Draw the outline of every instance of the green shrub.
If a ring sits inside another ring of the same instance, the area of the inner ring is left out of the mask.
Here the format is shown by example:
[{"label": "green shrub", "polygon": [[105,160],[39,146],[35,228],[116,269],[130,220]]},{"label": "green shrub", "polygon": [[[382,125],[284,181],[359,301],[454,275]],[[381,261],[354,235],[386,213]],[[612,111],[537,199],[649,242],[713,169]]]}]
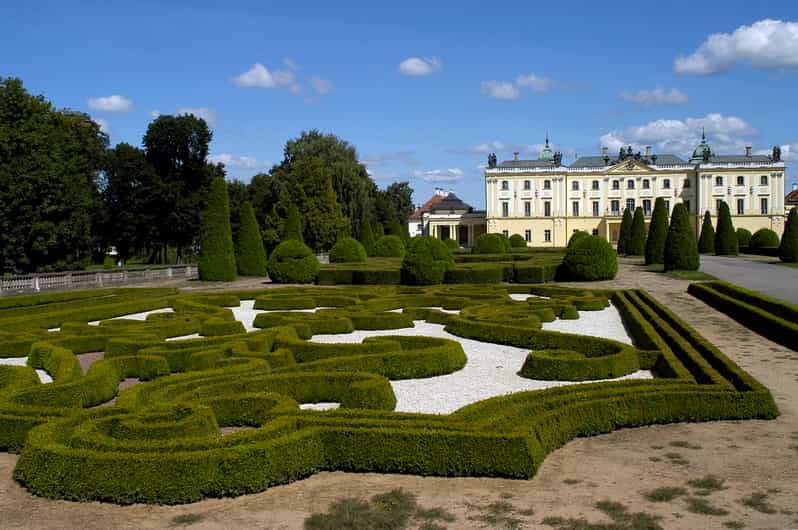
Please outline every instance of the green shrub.
[{"label": "green shrub", "polygon": [[788,262],[793,263],[798,262],[798,210],[794,206],[790,211],[786,222],[784,232],[781,239],[779,249],[779,259],[783,262]]},{"label": "green shrub", "polygon": [[406,250],[405,246],[400,237],[395,235],[386,235],[379,238],[376,243],[374,249],[374,257],[387,257],[404,258]]},{"label": "green shrub", "polygon": [[750,237],[749,246],[751,250],[759,250],[765,248],[779,247],[779,238],[775,231],[765,228],[763,228],[758,230]]},{"label": "green shrub", "polygon": [[487,233],[479,236],[474,243],[472,249],[472,253],[477,254],[501,254],[506,252],[507,250],[505,239],[502,234],[496,233]]},{"label": "green shrub", "polygon": [[541,350],[530,353],[527,357],[518,375],[531,379],[546,380],[581,381],[607,379],[620,377],[639,370],[639,364],[637,354],[632,348],[620,348],[616,353],[605,353],[593,356],[570,350],[557,349],[553,350]]},{"label": "green shrub", "polygon": [[689,216],[686,209],[682,203],[677,203],[674,207],[666,239],[664,259],[664,267],[666,271],[675,270],[698,270],[700,264],[698,250],[693,230],[690,225]]},{"label": "green shrub", "polygon": [[226,184],[223,177],[216,177],[211,182],[211,186],[208,193],[207,206],[203,214],[201,230],[200,256],[198,266],[200,279],[207,281],[234,281],[237,275],[230,222],[229,202]]},{"label": "green shrub", "polygon": [[363,222],[361,225],[361,230],[360,241],[369,257],[374,256],[374,248],[376,243],[376,239],[372,228],[370,222]]},{"label": "green shrub", "polygon": [[607,241],[598,236],[581,237],[571,247],[567,249],[563,264],[564,273],[568,279],[579,281],[592,281],[613,279],[617,272],[617,258],[615,252]]},{"label": "green shrub", "polygon": [[443,281],[446,271],[452,268],[454,263],[451,252],[446,245],[439,240],[428,236],[421,236],[412,239],[402,264],[403,283],[408,283],[420,285],[437,284]]},{"label": "green shrub", "polygon": [[245,331],[243,324],[236,320],[223,320],[215,318],[211,318],[206,320],[202,323],[201,334],[208,337],[230,335],[244,333]]},{"label": "green shrub", "polygon": [[715,238],[716,236],[709,211],[706,211],[702,223],[701,231],[698,243],[698,247],[699,253],[713,253],[715,250]]},{"label": "green shrub", "polygon": [[627,245],[626,251],[628,255],[636,256],[640,256],[644,255],[646,242],[646,231],[644,215],[641,207],[637,207],[635,210],[632,223],[629,241]]},{"label": "green shrub", "polygon": [[580,240],[580,239],[590,235],[588,232],[580,230],[575,230],[572,234],[567,244],[567,247],[570,248],[575,242]]},{"label": "green shrub", "polygon": [[460,249],[460,246],[456,239],[446,239],[442,241],[444,242],[444,243],[450,250],[455,251]]},{"label": "green shrub", "polygon": [[[738,243],[738,247],[742,248],[743,247],[749,247],[752,236],[752,234],[749,230],[742,228],[737,228],[736,233]],[[778,236],[776,236],[776,241],[778,241]]]},{"label": "green shrub", "polygon": [[664,263],[664,252],[668,229],[668,213],[664,198],[656,198],[655,204],[650,223],[648,235],[645,248],[645,261],[646,265]]},{"label": "green shrub", "polygon": [[344,263],[365,262],[367,258],[367,254],[362,244],[353,238],[349,237],[343,237],[338,240],[329,252],[329,261],[332,263]]},{"label": "green shrub", "polygon": [[236,250],[236,261],[238,269],[238,273],[243,276],[266,276],[266,256],[260,232],[251,203],[247,201],[241,206],[240,219],[240,227]]},{"label": "green shrub", "polygon": [[444,283],[500,283],[503,279],[503,268],[500,264],[486,263],[464,263],[462,264],[456,264],[445,273]]},{"label": "green shrub", "polygon": [[295,240],[288,240],[279,244],[272,253],[268,261],[268,271],[270,279],[277,283],[310,283],[314,281],[320,266],[318,260],[311,250],[302,242]]},{"label": "green shrub", "polygon": [[624,209],[621,225],[619,231],[619,237],[617,245],[617,253],[620,255],[624,255],[628,253],[628,247],[630,243],[633,219],[632,214],[628,207]]},{"label": "green shrub", "polygon": [[729,208],[726,202],[722,201],[719,206],[717,226],[714,245],[716,255],[729,255],[736,256],[739,252],[738,244],[735,230],[733,225]]},{"label": "green shrub", "polygon": [[288,208],[287,215],[282,234],[281,241],[296,240],[304,243],[303,233],[304,233],[302,216],[298,207],[296,204],[291,204]]},{"label": "green shrub", "polygon": [[526,248],[527,246],[526,240],[519,234],[514,234],[510,236],[509,240],[511,248],[515,249],[518,248]]}]

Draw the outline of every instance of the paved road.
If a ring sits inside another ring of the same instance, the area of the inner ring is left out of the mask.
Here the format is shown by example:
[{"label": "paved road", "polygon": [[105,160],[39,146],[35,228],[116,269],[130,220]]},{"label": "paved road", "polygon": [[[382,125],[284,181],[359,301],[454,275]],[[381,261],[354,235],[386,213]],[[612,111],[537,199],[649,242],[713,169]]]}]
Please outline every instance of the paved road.
[{"label": "paved road", "polygon": [[736,284],[746,288],[760,292],[768,296],[781,299],[791,303],[798,304],[798,268],[786,267],[774,263],[778,258],[763,259],[758,257],[751,260],[740,257],[735,258],[705,255],[701,255],[701,271],[714,276],[721,280]]}]

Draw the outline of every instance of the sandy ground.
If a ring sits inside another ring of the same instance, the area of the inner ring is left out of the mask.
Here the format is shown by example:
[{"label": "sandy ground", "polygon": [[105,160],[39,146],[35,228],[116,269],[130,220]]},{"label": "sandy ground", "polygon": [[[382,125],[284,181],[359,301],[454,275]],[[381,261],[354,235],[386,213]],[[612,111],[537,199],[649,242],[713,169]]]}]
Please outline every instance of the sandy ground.
[{"label": "sandy ground", "polygon": [[[325,511],[331,501],[345,497],[366,497],[400,487],[417,495],[421,506],[446,508],[458,518],[456,522],[444,524],[450,528],[502,528],[476,520],[490,503],[502,501],[512,505],[521,528],[552,528],[541,524],[544,516],[583,517],[592,522],[610,522],[593,504],[606,499],[624,504],[630,511],[651,513],[662,517],[660,524],[667,529],[725,528],[724,523],[741,522],[745,528],[768,529],[798,528],[798,353],[766,340],[685,293],[687,282],[670,279],[660,274],[645,272],[627,260],[622,262],[618,280],[597,285],[646,288],[660,301],[678,312],[723,351],[770,388],[783,414],[777,420],[666,425],[622,430],[606,435],[574,440],[548,456],[535,477],[527,481],[475,478],[445,478],[373,474],[321,473],[307,479],[259,493],[232,499],[214,499],[183,506],[127,506],[46,500],[32,496],[10,479],[17,456],[0,453],[0,528],[172,528],[186,525],[174,517],[191,516],[193,529],[228,528],[296,529],[311,512]],[[711,505],[728,510],[729,515],[717,516],[690,513],[683,498],[657,504],[647,501],[641,493],[660,486],[686,486],[687,481],[710,474],[725,480],[724,489],[705,497]],[[739,502],[751,493],[764,493],[774,513],[766,514]],[[533,510],[533,515],[522,515],[520,511]]]}]

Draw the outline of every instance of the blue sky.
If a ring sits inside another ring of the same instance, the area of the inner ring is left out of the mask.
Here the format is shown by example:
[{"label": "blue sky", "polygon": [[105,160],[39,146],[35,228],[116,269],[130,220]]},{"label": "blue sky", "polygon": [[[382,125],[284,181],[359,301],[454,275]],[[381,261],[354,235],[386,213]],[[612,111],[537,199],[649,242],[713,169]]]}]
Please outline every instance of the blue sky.
[{"label": "blue sky", "polygon": [[484,206],[482,169],[487,153],[494,150],[501,161],[517,150],[526,158],[535,158],[546,131],[569,163],[576,154],[598,154],[601,145],[653,145],[655,151],[687,156],[704,126],[717,152],[741,152],[747,144],[760,151],[781,144],[788,163],[798,166],[798,109],[794,103],[798,88],[798,3],[785,1],[623,3],[581,2],[369,2],[115,1],[53,2],[45,0],[30,7],[21,2],[0,5],[0,75],[21,77],[30,91],[43,94],[57,106],[86,111],[106,126],[113,143],[124,141],[137,146],[153,114],[192,111],[208,118],[215,133],[211,155],[227,164],[229,177],[245,180],[281,160],[284,141],[311,127],[332,132],[353,143],[381,187],[394,180],[409,180],[416,191],[414,201],[423,203],[436,186],[451,188],[474,206]]}]

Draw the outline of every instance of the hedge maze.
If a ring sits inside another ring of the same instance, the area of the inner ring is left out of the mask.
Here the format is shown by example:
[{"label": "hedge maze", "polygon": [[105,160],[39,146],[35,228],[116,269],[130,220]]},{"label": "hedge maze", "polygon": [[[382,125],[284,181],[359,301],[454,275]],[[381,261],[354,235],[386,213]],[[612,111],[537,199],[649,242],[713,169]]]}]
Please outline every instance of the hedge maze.
[{"label": "hedge maze", "polygon": [[[779,413],[769,391],[644,291],[602,291],[516,285],[487,288],[468,285],[414,287],[283,288],[254,293],[180,294],[170,289],[136,289],[62,293],[0,300],[0,357],[28,356],[28,366],[0,366],[0,448],[21,452],[13,477],[35,494],[52,498],[116,502],[185,503],[208,497],[235,496],[290,482],[323,470],[390,472],[445,476],[491,476],[525,478],[533,476],[547,454],[574,438],[655,423],[775,417]],[[641,368],[654,371],[655,379],[596,382],[507,395],[473,403],[449,415],[397,413],[390,380],[438,376],[460,370],[468,361],[458,341],[410,335],[373,338],[357,344],[324,344],[307,341],[314,334],[411,327],[415,319],[443,324],[450,334],[534,351],[519,370],[526,377],[580,380],[614,376]],[[635,347],[604,339],[542,330],[541,323],[606,307],[610,300],[619,309]],[[255,307],[273,311],[256,316],[256,331],[246,333],[229,308],[255,297]],[[103,351],[105,355],[83,374],[78,354]],[[299,403],[338,402],[341,408],[322,412],[300,409]],[[110,318],[169,307],[175,312],[151,314],[143,321]],[[41,385],[33,368],[46,369],[55,382]],[[119,381],[132,376],[143,382],[118,393]],[[508,293],[539,294],[524,301],[512,301]],[[198,332],[203,338],[167,341]],[[320,307],[314,314],[291,311]]]}]

